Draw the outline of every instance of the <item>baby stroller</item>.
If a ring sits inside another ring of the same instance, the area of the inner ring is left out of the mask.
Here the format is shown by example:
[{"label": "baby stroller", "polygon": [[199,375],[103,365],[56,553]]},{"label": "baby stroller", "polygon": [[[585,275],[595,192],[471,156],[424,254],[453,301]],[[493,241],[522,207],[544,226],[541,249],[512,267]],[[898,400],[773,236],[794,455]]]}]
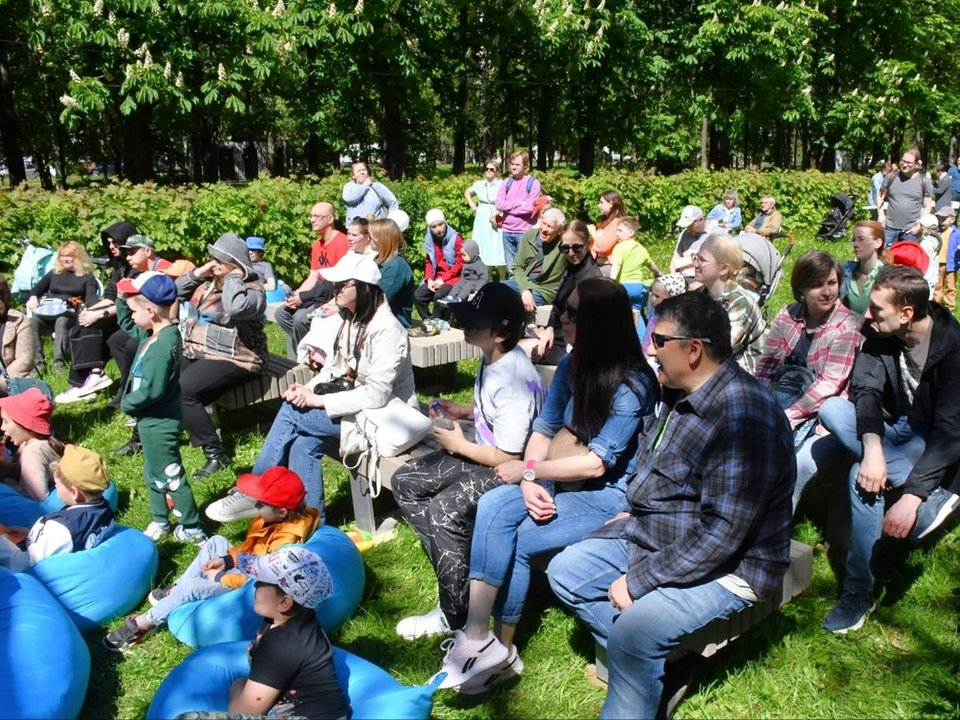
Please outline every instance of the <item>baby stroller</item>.
[{"label": "baby stroller", "polygon": [[854,217],[856,196],[849,196],[841,191],[831,196],[831,208],[821,223],[817,233],[817,237],[832,241],[845,239],[847,223]]},{"label": "baby stroller", "polygon": [[[769,240],[756,233],[739,233],[735,238],[739,243],[743,252],[745,265],[741,273],[740,285],[756,295],[758,304],[767,316],[767,302],[776,290],[783,273],[782,267],[786,258],[792,250],[795,243],[794,237],[788,233],[773,233]],[[781,255],[771,240],[787,236],[789,243]]]}]

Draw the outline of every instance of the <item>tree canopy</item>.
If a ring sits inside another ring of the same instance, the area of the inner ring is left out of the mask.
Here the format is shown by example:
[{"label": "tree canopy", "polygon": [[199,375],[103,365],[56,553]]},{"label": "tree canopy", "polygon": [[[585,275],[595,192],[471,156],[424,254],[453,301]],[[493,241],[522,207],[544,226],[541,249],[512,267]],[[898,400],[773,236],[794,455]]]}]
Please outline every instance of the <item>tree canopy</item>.
[{"label": "tree canopy", "polygon": [[494,0],[481,4],[455,0],[1,0],[0,13],[0,134],[12,181],[22,178],[22,154],[58,169],[61,178],[82,163],[97,164],[131,180],[208,181],[219,180],[225,143],[238,143],[254,176],[263,147],[272,174],[323,174],[345,155],[378,160],[393,178],[410,175],[443,159],[461,172],[469,154],[481,160],[515,146],[530,147],[538,169],[547,169],[557,157],[574,162],[584,175],[610,160],[669,173],[687,167],[789,167],[835,169],[837,156],[864,167],[916,143],[929,160],[955,152],[960,112],[960,69],[947,27],[960,13],[960,0],[945,0],[933,6],[865,0],[720,0],[687,4],[652,0]]}]

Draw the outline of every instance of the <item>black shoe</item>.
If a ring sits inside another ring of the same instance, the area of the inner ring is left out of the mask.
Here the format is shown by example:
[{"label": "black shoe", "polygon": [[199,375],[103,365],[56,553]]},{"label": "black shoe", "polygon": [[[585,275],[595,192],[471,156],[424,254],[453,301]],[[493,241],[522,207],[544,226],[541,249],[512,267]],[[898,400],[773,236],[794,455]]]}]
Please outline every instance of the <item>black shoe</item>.
[{"label": "black shoe", "polygon": [[197,480],[213,474],[229,466],[229,459],[222,447],[218,447],[204,448],[204,453],[207,459],[206,464],[199,470],[191,476],[191,480]]},{"label": "black shoe", "polygon": [[113,455],[126,456],[134,455],[142,451],[142,443],[133,439],[122,446],[113,451]]},{"label": "black shoe", "polygon": [[113,409],[119,409],[120,405],[123,395],[123,388],[121,387],[116,393],[112,399],[107,403],[106,407]]}]

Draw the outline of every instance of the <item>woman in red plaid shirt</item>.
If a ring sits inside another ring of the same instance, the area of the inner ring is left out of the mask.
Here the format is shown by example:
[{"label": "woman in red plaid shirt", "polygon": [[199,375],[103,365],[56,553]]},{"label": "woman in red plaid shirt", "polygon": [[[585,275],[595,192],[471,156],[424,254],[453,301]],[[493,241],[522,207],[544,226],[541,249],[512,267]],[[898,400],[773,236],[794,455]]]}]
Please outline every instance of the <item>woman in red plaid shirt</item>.
[{"label": "woman in red plaid shirt", "polygon": [[[807,382],[801,381],[797,396],[788,400],[784,409],[794,431],[797,451],[798,475],[794,496],[795,508],[806,483],[817,471],[812,456],[813,445],[820,437],[821,428],[815,429],[817,412],[826,398],[844,394],[861,339],[858,317],[839,301],[839,290],[843,281],[844,271],[838,261],[825,251],[813,250],[805,253],[796,261],[791,277],[791,287],[796,301],[779,312],[771,326],[756,375],[783,398],[784,394],[778,385],[793,368],[808,368]],[[793,379],[803,375],[801,371],[793,374]]]}]

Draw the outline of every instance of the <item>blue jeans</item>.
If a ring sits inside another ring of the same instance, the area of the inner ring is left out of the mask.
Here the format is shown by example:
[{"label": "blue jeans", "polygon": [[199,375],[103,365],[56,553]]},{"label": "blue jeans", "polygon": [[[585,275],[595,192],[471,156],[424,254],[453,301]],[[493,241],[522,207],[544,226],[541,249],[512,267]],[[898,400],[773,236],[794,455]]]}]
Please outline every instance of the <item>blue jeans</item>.
[{"label": "blue jeans", "polygon": [[508,274],[512,273],[513,266],[523,233],[514,233],[502,232],[502,239],[504,250],[505,266]]},{"label": "blue jeans", "polygon": [[597,640],[607,648],[609,687],[601,718],[655,718],[661,700],[665,660],[670,652],[687,635],[715,619],[728,617],[750,605],[749,601],[735,595],[714,580],[706,580],[697,585],[658,588],[636,600],[622,612],[613,607],[607,595],[613,582],[625,574],[628,566],[627,543],[622,539],[587,539],[568,548],[552,560],[548,569],[550,584],[558,598],[586,623]]},{"label": "blue jeans", "polygon": [[[850,545],[847,553],[845,577],[843,583],[843,591],[870,594],[874,589],[874,578],[872,564],[875,548],[881,536],[885,506],[885,491],[877,494],[864,492],[857,482],[860,466],[859,460],[853,464],[847,479],[851,510]],[[923,424],[902,415],[893,426],[885,423],[882,444],[887,467],[887,490],[902,486],[924,451],[926,443],[926,432]],[[862,445],[857,435],[855,406],[847,400],[834,397],[827,400],[819,411],[820,420],[856,458],[862,458]]]},{"label": "blue jeans", "polygon": [[844,462],[848,454],[846,449],[840,441],[834,436],[829,434],[823,435],[812,434],[796,451],[797,477],[793,497],[793,509],[796,510],[805,487],[811,479],[821,472],[827,471]]},{"label": "blue jeans", "polygon": [[331,419],[323,408],[299,409],[288,402],[284,402],[271,427],[259,456],[252,470],[258,476],[271,467],[280,466],[286,467],[297,474],[305,484],[307,505],[319,511],[321,524],[324,519],[324,497],[322,475],[322,458],[325,454],[339,457],[341,419]]},{"label": "blue jeans", "polygon": [[900,240],[908,240],[916,242],[917,240],[917,236],[906,232],[902,229],[889,227],[884,227],[884,234],[885,246],[889,247],[896,242]]},{"label": "blue jeans", "polygon": [[530,559],[539,554],[559,550],[582,539],[587,534],[626,508],[625,492],[618,485],[556,493],[554,497],[557,508],[556,516],[540,524],[529,517],[519,485],[503,485],[487,492],[480,498],[471,549],[470,580],[480,580],[500,590],[494,614],[508,624],[518,624],[530,583]]},{"label": "blue jeans", "polygon": [[148,613],[154,623],[158,625],[164,623],[171,612],[181,605],[191,601],[200,600],[229,592],[232,588],[210,580],[202,572],[203,565],[208,561],[225,556],[232,545],[224,537],[216,535],[206,540],[201,547],[198,555],[172,587],[169,595],[158,602]]},{"label": "blue jeans", "polygon": [[[531,290],[536,306],[542,306],[551,304],[543,296],[538,290]],[[502,283],[520,294],[519,288],[516,282],[511,278]]]}]

